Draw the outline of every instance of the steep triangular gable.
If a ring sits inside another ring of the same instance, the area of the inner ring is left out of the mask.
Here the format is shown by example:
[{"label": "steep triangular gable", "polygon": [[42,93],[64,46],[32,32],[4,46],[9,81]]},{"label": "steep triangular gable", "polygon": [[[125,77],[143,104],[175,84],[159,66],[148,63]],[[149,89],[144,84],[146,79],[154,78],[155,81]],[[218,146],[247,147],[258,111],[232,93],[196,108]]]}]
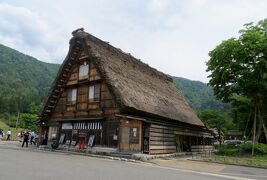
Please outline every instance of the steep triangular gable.
[{"label": "steep triangular gable", "polygon": [[[203,123],[198,118],[194,112],[190,107],[184,98],[177,90],[168,76],[152,68],[131,56],[112,46],[81,30],[74,32],[74,36],[71,41],[69,54],[63,64],[59,74],[55,81],[56,82],[47,102],[49,103],[52,95],[52,98],[56,87],[60,84],[60,80],[66,68],[72,64],[72,62],[76,57],[79,51],[83,50],[89,58],[95,65],[101,76],[105,81],[118,105],[122,110],[126,107],[156,115],[165,118],[195,125],[203,126]],[[49,105],[46,104],[42,115],[45,115],[49,109]]]},{"label": "steep triangular gable", "polygon": [[[74,59],[70,58],[65,60],[59,72],[55,81],[52,86],[43,111],[41,118],[44,120],[49,118],[56,119],[63,119],[76,116],[78,117],[85,116],[101,116],[109,114],[109,112],[106,112],[114,108],[115,108],[117,112],[117,106],[110,92],[108,87],[103,80],[100,74],[95,65],[84,50],[84,46],[83,44],[79,50],[80,51],[72,52],[76,55]],[[89,86],[94,84],[98,84],[100,88],[101,97],[101,101],[89,102]],[[72,103],[67,102],[68,96],[68,91],[73,90],[71,89],[75,89],[76,98],[75,103],[71,104]],[[84,64],[88,65],[88,71],[86,76],[81,78],[79,75],[79,67]],[[67,64],[72,65],[67,67],[68,69],[64,71],[64,66]],[[73,57],[73,53],[69,53],[69,57]],[[76,43],[74,40],[72,43]],[[61,78],[64,77],[64,80]],[[114,109],[111,111],[114,112]]]}]

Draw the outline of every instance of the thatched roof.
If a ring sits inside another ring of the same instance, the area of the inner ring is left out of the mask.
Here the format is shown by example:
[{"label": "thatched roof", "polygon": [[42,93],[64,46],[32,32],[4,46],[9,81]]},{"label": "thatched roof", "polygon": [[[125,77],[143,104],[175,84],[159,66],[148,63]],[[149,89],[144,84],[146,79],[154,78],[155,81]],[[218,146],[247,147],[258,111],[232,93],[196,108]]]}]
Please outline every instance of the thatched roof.
[{"label": "thatched roof", "polygon": [[[190,107],[184,98],[174,85],[171,78],[167,75],[160,72],[128,54],[93,36],[81,30],[73,31],[73,37],[70,43],[74,45],[77,41],[83,43],[83,48],[88,54],[91,59],[96,66],[105,82],[107,82],[120,108],[128,108],[156,115],[165,118],[195,125],[203,126],[203,124]],[[64,63],[68,63],[66,59]]]}]

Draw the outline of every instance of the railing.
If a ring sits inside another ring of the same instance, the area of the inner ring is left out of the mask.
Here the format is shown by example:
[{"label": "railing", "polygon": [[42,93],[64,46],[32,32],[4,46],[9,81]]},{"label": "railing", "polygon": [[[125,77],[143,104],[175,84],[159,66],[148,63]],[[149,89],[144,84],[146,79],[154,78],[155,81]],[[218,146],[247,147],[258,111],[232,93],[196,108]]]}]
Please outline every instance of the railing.
[{"label": "railing", "polygon": [[192,159],[200,159],[214,156],[214,150],[208,150],[208,151],[194,152],[192,152]]}]

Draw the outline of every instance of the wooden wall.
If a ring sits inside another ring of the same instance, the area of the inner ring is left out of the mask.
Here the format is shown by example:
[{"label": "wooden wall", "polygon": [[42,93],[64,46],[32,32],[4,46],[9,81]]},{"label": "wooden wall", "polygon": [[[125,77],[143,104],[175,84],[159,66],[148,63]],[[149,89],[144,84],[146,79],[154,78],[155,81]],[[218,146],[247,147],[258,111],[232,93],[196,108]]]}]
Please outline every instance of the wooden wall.
[{"label": "wooden wall", "polygon": [[[121,118],[120,121],[120,142],[119,147],[120,151],[137,152],[141,152],[142,148],[142,123],[141,121],[124,118]],[[133,130],[135,127],[137,130],[136,138],[135,136],[134,138]]]},{"label": "wooden wall", "polygon": [[[93,63],[81,52],[80,58],[77,59],[77,63],[71,68],[71,72],[68,75],[68,79],[66,83],[65,87],[61,88],[62,93],[59,99],[55,108],[52,112],[51,119],[54,120],[62,119],[72,117],[79,117],[98,116],[109,115],[114,117],[116,112],[117,114],[119,111],[114,100],[109,91],[105,83],[101,79],[100,75],[97,70]],[[100,91],[100,101],[90,101],[88,96],[89,86],[95,84],[101,84]],[[67,98],[68,90],[72,88],[77,88],[77,92],[76,103],[71,104],[67,102]],[[79,78],[79,66],[85,62],[89,63],[89,73],[87,77]]]},{"label": "wooden wall", "polygon": [[170,128],[166,126],[158,125],[151,124],[149,134],[150,135],[149,140],[149,153],[152,154],[173,153],[176,152],[176,141],[174,132],[175,131]]}]

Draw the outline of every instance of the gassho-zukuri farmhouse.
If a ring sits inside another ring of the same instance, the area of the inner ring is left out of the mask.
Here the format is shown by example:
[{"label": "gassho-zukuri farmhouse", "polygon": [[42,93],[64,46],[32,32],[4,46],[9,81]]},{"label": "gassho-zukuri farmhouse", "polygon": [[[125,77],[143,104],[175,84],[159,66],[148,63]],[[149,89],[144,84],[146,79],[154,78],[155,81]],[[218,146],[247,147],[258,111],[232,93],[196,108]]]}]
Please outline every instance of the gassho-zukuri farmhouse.
[{"label": "gassho-zukuri farmhouse", "polygon": [[100,148],[112,148],[121,152],[146,153],[153,154],[200,150],[210,145],[213,137],[210,132],[196,115],[184,98],[177,90],[169,76],[160,72],[121,50],[85,32],[82,28],[72,32],[73,36],[70,41],[70,45],[68,54],[60,68],[49,92],[40,116],[40,137],[47,137],[49,143],[56,141],[62,146],[84,149],[89,147]]}]

